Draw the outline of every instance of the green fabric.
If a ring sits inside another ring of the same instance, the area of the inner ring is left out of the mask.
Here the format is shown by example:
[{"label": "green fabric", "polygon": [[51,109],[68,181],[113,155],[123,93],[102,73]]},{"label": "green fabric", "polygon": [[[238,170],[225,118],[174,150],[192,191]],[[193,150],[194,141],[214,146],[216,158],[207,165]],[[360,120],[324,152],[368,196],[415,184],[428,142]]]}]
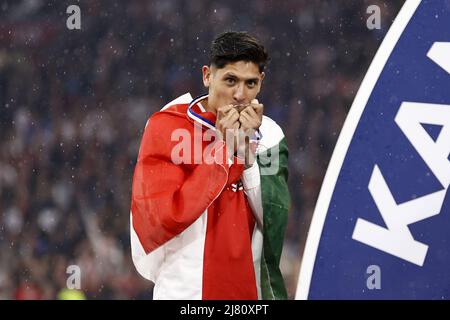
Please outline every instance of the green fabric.
[{"label": "green fabric", "polygon": [[[265,152],[258,155],[257,159],[261,175],[261,186],[264,224],[263,237],[263,249],[261,261],[261,283],[262,299],[267,300],[274,300],[287,299],[287,293],[282,275],[279,267],[287,221],[290,202],[290,197],[287,183],[288,175],[288,148],[284,137],[278,145],[271,148]],[[273,155],[278,153],[278,157]]]}]

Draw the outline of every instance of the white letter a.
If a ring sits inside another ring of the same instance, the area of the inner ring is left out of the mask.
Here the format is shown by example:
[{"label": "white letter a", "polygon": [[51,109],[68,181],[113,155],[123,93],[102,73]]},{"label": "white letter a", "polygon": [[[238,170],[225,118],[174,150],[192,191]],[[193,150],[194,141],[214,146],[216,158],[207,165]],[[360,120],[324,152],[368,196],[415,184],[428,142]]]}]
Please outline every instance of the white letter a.
[{"label": "white letter a", "polygon": [[71,14],[73,14],[67,18],[66,25],[69,30],[77,29],[80,30],[81,28],[81,17],[80,10],[79,6],[75,5],[71,5],[67,8],[66,13]]}]

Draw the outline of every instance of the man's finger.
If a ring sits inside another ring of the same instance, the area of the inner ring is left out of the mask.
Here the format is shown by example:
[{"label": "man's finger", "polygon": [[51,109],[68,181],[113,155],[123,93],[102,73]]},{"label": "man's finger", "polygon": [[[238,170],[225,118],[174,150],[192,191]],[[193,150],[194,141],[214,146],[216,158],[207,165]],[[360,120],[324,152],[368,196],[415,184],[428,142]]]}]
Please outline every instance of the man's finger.
[{"label": "man's finger", "polygon": [[252,105],[249,106],[242,111],[241,114],[245,113],[249,115],[249,117],[254,118],[252,117],[257,118],[259,118],[259,116]]},{"label": "man's finger", "polygon": [[251,118],[248,114],[244,113],[241,113],[240,116],[239,120],[241,123],[241,127],[246,130],[249,129],[254,129],[254,128],[257,124],[257,119],[255,119]]},{"label": "man's finger", "polygon": [[248,107],[248,105],[244,105],[242,104],[240,105],[236,105],[235,108],[239,113],[243,111],[244,109]]},{"label": "man's finger", "polygon": [[240,113],[239,121],[244,124],[248,124],[248,121],[249,122],[251,118],[247,113],[243,112]]},{"label": "man's finger", "polygon": [[218,108],[218,111],[225,112],[225,113],[234,108],[234,105],[230,104],[228,105],[226,105]]},{"label": "man's finger", "polygon": [[252,105],[254,111],[258,114],[259,114],[259,115],[263,113],[263,104],[257,103],[259,104],[251,104],[251,107]]},{"label": "man's finger", "polygon": [[237,122],[233,123],[232,128],[235,129],[239,129],[241,124],[240,123],[239,121],[235,121]]},{"label": "man's finger", "polygon": [[219,107],[217,110],[218,115],[222,118],[223,117],[227,115],[231,110],[234,110],[234,106],[232,105],[227,105],[225,106]]},{"label": "man's finger", "polygon": [[230,124],[238,120],[239,118],[239,113],[235,110],[230,110],[226,115],[220,118],[220,123],[223,124],[221,125],[226,127]]},{"label": "man's finger", "polygon": [[238,120],[240,115],[235,109],[231,109],[227,114],[224,119],[226,122],[230,122],[232,123]]}]

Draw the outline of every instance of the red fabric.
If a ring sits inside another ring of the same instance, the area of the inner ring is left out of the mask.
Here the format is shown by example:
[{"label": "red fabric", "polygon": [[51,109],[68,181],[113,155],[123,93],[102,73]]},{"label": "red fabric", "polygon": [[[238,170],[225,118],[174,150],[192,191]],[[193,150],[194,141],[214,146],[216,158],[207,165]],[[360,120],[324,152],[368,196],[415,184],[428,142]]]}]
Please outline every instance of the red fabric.
[{"label": "red fabric", "polygon": [[145,251],[149,253],[183,231],[201,215],[221,191],[226,183],[229,169],[226,164],[226,153],[222,151],[222,158],[217,163],[207,164],[194,164],[193,158],[190,164],[175,165],[171,159],[172,150],[179,141],[171,141],[172,132],[177,129],[185,129],[193,133],[193,125],[186,119],[186,111],[187,105],[184,106],[184,113],[178,111],[179,105],[171,110],[166,110],[155,114],[150,118],[144,133],[134,174],[132,190],[132,204],[133,226]]},{"label": "red fabric", "polygon": [[[229,190],[230,185],[239,181],[243,171],[243,165],[233,164],[230,168],[227,163],[227,156],[223,141],[216,141],[213,152],[215,163],[194,163],[194,147],[191,151],[189,164],[184,163],[177,165],[172,162],[171,155],[173,149],[180,141],[170,141],[174,130],[182,128],[190,132],[194,146],[194,122],[185,114],[189,105],[176,105],[153,115],[150,119],[144,133],[133,178],[132,203],[133,226],[146,253],[151,252],[189,227],[208,208],[207,227],[204,254],[203,285],[203,299],[257,299],[257,294],[251,247],[251,238],[255,221],[243,190],[235,192]],[[215,122],[215,115],[205,111],[201,116]],[[211,142],[202,142],[203,150]]]},{"label": "red fabric", "polygon": [[[208,209],[208,221],[204,253],[203,290],[203,297],[209,299],[257,299],[256,281],[251,250],[251,238],[255,221],[243,191],[233,192],[228,187]],[[229,171],[242,172],[242,165],[237,166],[233,165]],[[237,182],[236,178],[228,180],[228,185]]]}]

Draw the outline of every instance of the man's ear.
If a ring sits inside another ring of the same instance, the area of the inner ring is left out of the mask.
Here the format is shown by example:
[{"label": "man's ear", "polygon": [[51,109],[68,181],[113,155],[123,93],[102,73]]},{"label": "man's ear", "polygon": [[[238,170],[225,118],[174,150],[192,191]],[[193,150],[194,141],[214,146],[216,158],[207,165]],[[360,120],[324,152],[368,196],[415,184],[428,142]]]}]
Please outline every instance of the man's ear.
[{"label": "man's ear", "polygon": [[211,70],[212,69],[208,66],[204,65],[202,68],[202,70],[203,82],[204,86],[208,88],[210,84]]},{"label": "man's ear", "polygon": [[262,85],[262,83],[265,77],[265,73],[263,71],[260,76],[259,86],[258,90],[258,94],[260,92]]}]

